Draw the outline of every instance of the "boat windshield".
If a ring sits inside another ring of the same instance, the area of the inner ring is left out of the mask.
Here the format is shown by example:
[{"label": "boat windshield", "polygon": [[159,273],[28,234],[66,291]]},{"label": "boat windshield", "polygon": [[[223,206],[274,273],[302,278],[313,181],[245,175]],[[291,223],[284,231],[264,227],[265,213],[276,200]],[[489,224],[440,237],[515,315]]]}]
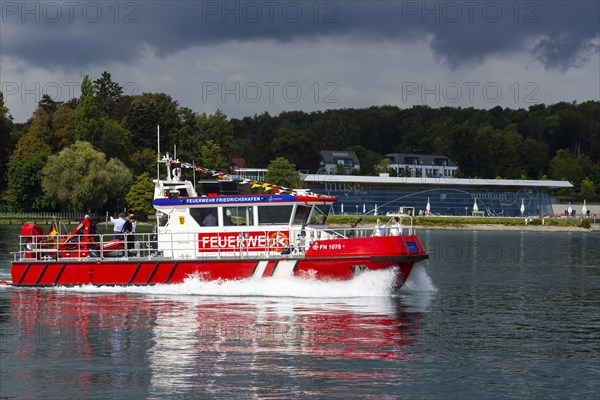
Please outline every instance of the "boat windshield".
[{"label": "boat windshield", "polygon": [[275,205],[273,206],[269,205],[267,206],[262,206],[258,207],[258,219],[260,225],[279,224],[289,224],[293,207],[292,205]]},{"label": "boat windshield", "polygon": [[326,220],[332,205],[324,204],[317,204],[319,205],[314,205],[310,216],[308,224],[311,225],[325,225]]},{"label": "boat windshield", "polygon": [[295,212],[293,223],[296,225],[303,225],[307,223],[310,212],[310,207],[305,205],[298,204],[296,210],[296,214]]}]

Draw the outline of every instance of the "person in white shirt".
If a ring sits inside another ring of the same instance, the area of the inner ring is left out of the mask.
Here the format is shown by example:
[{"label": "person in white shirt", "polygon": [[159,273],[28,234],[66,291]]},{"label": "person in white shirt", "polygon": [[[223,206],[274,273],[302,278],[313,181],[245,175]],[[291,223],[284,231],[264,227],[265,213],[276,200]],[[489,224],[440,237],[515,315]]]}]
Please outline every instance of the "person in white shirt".
[{"label": "person in white shirt", "polygon": [[402,225],[398,217],[394,216],[392,219],[392,224],[390,230],[390,235],[393,236],[400,236],[402,233]]},{"label": "person in white shirt", "polygon": [[375,236],[379,237],[384,235],[384,227],[382,223],[380,218],[378,218],[373,232],[371,236]]},{"label": "person in white shirt", "polygon": [[119,239],[123,240],[124,238],[123,233],[123,229],[125,222],[124,215],[123,213],[119,213],[118,218],[113,218],[111,215],[110,219],[112,224],[114,225],[113,230],[114,235],[114,239]]}]

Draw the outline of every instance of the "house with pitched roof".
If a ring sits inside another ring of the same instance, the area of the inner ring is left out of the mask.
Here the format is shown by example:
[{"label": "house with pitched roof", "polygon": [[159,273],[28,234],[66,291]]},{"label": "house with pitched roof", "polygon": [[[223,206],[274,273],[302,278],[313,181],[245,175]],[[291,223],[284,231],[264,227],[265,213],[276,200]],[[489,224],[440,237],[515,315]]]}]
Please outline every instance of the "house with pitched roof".
[{"label": "house with pitched roof", "polygon": [[321,159],[320,166],[318,172],[320,174],[335,175],[340,167],[339,166],[343,167],[346,175],[350,175],[354,172],[357,173],[360,169],[360,163],[355,153],[351,151],[320,151]]},{"label": "house with pitched roof", "polygon": [[398,176],[419,177],[454,177],[459,167],[450,159],[447,156],[435,155],[411,154],[405,153],[389,153],[383,157],[389,159],[391,163],[389,167],[395,171]]}]

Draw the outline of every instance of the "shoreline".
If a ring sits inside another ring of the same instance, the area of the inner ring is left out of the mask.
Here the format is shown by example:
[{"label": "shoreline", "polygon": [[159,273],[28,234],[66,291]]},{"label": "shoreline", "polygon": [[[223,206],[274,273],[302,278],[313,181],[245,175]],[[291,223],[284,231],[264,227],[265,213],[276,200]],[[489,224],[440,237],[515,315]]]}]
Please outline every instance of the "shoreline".
[{"label": "shoreline", "polygon": [[595,230],[591,228],[590,229],[572,226],[543,226],[539,225],[517,226],[493,224],[468,224],[461,226],[432,226],[416,225],[415,227],[421,230],[425,229],[438,230],[464,230],[501,231],[520,231],[543,232],[592,232]]},{"label": "shoreline", "polygon": [[[472,231],[519,231],[542,232],[590,232],[599,231],[598,227],[593,227],[589,229],[575,226],[525,225],[512,225],[490,224],[465,224],[463,225],[414,225],[413,227],[419,230],[449,230]],[[355,228],[368,229],[372,228],[372,224],[360,224]],[[332,224],[327,227],[334,228],[349,228],[348,226],[339,224]]]}]

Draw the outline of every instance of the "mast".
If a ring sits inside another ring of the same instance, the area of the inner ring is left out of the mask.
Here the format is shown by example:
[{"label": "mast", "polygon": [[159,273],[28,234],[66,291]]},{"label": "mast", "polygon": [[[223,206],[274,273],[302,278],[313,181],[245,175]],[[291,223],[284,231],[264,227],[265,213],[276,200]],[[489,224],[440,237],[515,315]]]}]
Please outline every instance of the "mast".
[{"label": "mast", "polygon": [[160,154],[160,126],[161,125],[157,124],[157,170],[157,185],[159,180],[160,182],[160,165],[159,163],[161,158]]}]

